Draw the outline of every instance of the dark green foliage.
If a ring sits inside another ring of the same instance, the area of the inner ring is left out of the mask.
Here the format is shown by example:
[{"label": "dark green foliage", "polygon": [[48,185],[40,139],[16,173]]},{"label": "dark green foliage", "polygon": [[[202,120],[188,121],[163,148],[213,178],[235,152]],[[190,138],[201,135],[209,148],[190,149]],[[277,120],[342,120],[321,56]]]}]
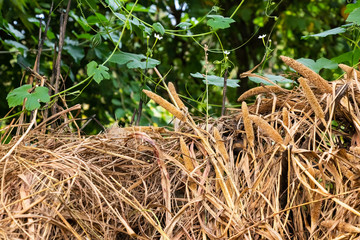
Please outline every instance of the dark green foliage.
[{"label": "dark green foliage", "polygon": [[[134,110],[138,108],[141,97],[141,89],[148,88],[167,98],[166,92],[161,88],[160,79],[151,69],[156,66],[166,79],[173,82],[181,95],[187,97],[187,104],[192,106],[192,111],[203,110],[206,85],[201,77],[192,77],[191,73],[205,74],[207,69],[210,99],[208,111],[210,115],[219,115],[221,108],[223,80],[225,69],[229,71],[228,89],[227,94],[228,106],[236,106],[236,98],[244,91],[259,84],[258,79],[239,79],[239,74],[248,70],[260,63],[265,55],[265,60],[257,71],[263,75],[270,66],[274,74],[286,69],[278,59],[278,55],[286,55],[297,59],[302,58],[327,79],[331,80],[336,78],[341,74],[340,70],[319,70],[323,68],[334,69],[336,63],[356,64],[360,57],[357,38],[359,21],[357,12],[360,7],[356,4],[349,4],[345,11],[344,1],[336,0],[327,2],[309,1],[283,1],[279,3],[268,1],[211,1],[207,0],[175,1],[152,1],[126,2],[111,0],[99,0],[72,1],[62,55],[60,92],[78,84],[80,85],[64,94],[69,106],[80,102],[84,106],[82,117],[90,116],[96,113],[99,121],[106,125],[117,119],[124,125],[130,123]],[[24,0],[20,1],[0,1],[0,23],[2,51],[0,55],[1,92],[0,116],[4,116],[10,109],[5,100],[10,91],[19,87],[23,72],[18,63],[32,68],[35,60],[38,44],[39,26],[44,32],[51,2],[42,0],[33,1]],[[54,9],[40,61],[39,73],[51,78],[54,58],[54,44],[58,42],[60,14],[66,7],[68,1],[54,1]],[[141,124],[169,124],[170,116],[151,102],[144,106]],[[291,79],[274,79],[289,84]],[[94,133],[102,128],[95,126],[90,132]],[[343,9],[349,16],[347,20],[341,13]],[[262,34],[266,34],[265,38],[259,39]],[[206,53],[208,62],[204,62]],[[27,84],[26,79],[21,84]]]}]

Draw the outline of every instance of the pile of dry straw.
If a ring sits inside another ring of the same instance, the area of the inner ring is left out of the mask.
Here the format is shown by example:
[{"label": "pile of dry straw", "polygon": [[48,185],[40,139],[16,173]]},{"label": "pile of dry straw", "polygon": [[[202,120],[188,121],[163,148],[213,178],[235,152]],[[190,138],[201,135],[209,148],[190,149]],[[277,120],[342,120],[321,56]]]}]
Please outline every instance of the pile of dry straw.
[{"label": "pile of dry straw", "polygon": [[173,105],[152,92],[144,91],[148,96],[170,112],[183,123],[176,132],[154,127],[111,128],[107,133],[83,138],[63,133],[43,135],[37,132],[30,132],[12,152],[5,156],[18,140],[14,138],[10,144],[0,146],[1,158],[0,229],[0,239],[236,239],[353,239],[360,236],[359,185],[360,104],[360,73],[352,68],[340,65],[346,72],[344,80],[328,82],[308,68],[288,57],[282,57],[282,61],[302,75],[298,80],[301,85],[290,91],[276,85],[253,88],[239,97],[239,102],[257,94],[256,102],[250,106],[243,102],[241,110],[230,116],[210,121],[207,126],[202,123],[195,123],[176,93],[173,85],[169,84],[168,89]]}]

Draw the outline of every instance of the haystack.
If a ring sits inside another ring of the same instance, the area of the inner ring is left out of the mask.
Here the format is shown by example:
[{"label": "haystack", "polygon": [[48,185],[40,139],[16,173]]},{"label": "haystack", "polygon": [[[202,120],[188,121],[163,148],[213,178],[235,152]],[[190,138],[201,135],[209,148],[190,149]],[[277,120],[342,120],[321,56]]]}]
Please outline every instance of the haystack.
[{"label": "haystack", "polygon": [[285,63],[294,69],[302,76],[298,80],[300,85],[292,90],[283,89],[279,86],[261,86],[243,94],[238,100],[243,101],[252,96],[257,96],[254,104],[243,103],[242,107],[229,116],[207,121],[194,121],[177,95],[173,86],[169,85],[171,103],[151,92],[146,94],[182,121],[177,131],[171,131],[164,128],[146,127],[121,128],[114,126],[106,132],[95,136],[79,137],[74,134],[61,131],[46,135],[34,130],[29,132],[23,139],[13,138],[10,144],[0,145],[1,154],[0,233],[1,239],[353,239],[360,236],[359,188],[360,120],[359,104],[360,96],[359,72],[352,68],[340,65],[347,72],[343,80],[329,82],[293,59],[282,57]]}]

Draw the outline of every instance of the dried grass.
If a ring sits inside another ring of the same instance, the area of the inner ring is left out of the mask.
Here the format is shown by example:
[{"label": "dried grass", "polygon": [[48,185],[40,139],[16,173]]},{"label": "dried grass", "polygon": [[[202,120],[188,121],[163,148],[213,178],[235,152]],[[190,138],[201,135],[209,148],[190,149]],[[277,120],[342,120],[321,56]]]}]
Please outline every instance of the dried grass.
[{"label": "dried grass", "polygon": [[[112,128],[107,132],[96,136],[82,137],[61,132],[44,135],[36,130],[31,131],[21,139],[16,137],[8,144],[0,145],[1,160],[0,165],[0,238],[5,239],[297,239],[356,239],[360,237],[359,196],[360,179],[358,119],[355,110],[359,107],[353,97],[344,102],[328,93],[325,100],[323,92],[311,89],[316,100],[324,112],[327,123],[336,123],[327,127],[316,122],[309,100],[305,95],[302,88],[296,88],[292,91],[257,98],[254,104],[244,107],[233,114],[216,120],[210,118],[207,127],[201,119],[195,122],[190,115],[179,131],[170,131],[163,128],[148,127]],[[254,132],[254,146],[243,142],[249,135],[245,128],[245,115],[250,112],[249,119],[259,131]],[[355,79],[351,79],[345,95],[356,91]],[[286,136],[285,142],[281,136]]]}]

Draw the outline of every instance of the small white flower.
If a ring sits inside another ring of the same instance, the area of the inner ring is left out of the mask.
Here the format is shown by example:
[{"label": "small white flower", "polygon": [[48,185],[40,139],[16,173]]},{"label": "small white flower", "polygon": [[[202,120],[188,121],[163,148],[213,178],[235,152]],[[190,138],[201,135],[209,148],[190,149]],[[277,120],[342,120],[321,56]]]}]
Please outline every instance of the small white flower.
[{"label": "small white flower", "polygon": [[45,19],[45,18],[44,14],[39,14],[35,15],[36,18]]},{"label": "small white flower", "polygon": [[229,55],[231,53],[229,51],[225,50],[224,53],[225,55]]},{"label": "small white flower", "polygon": [[157,38],[159,40],[161,40],[163,37],[158,34],[155,33],[154,35],[156,39]]},{"label": "small white flower", "polygon": [[151,36],[147,35],[147,39],[151,38],[149,37]]},{"label": "small white flower", "polygon": [[257,38],[261,39],[266,37],[266,34],[262,34],[264,35],[261,35]]}]

